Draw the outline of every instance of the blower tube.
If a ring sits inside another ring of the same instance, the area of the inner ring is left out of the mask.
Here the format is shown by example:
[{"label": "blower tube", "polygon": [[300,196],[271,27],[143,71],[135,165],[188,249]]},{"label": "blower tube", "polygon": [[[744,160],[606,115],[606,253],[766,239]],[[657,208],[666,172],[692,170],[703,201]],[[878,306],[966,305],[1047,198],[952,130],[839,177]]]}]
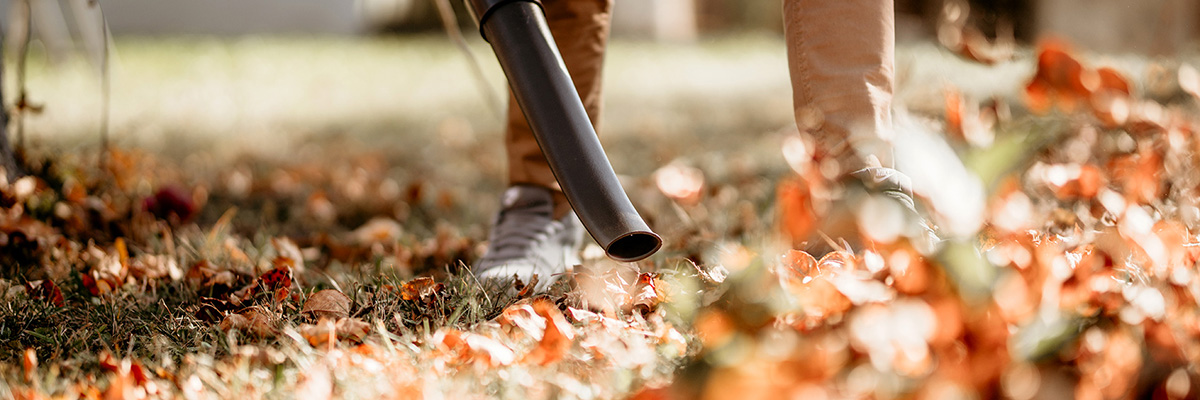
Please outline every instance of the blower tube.
[{"label": "blower tube", "polygon": [[491,45],[508,80],[510,87],[528,122],[538,143],[567,199],[588,231],[613,260],[628,262],[640,260],[651,255],[661,247],[661,238],[652,232],[633,206],[620,184],[604,152],[549,30],[540,0],[465,0],[468,9],[476,19],[483,36]]}]

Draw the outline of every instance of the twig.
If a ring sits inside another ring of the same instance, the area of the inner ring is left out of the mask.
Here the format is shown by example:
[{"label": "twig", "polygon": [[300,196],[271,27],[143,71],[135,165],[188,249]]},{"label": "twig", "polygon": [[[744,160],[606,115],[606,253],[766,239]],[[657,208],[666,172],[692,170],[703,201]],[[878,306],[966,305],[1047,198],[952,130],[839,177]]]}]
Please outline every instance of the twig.
[{"label": "twig", "polygon": [[95,6],[100,18],[101,28],[101,34],[104,38],[103,43],[101,61],[99,66],[101,75],[101,105],[100,137],[102,156],[102,160],[107,160],[109,153],[109,127],[111,103],[111,82],[110,59],[110,49],[109,45],[110,37],[107,21],[99,1],[93,1],[88,5]]},{"label": "twig", "polygon": [[439,12],[443,27],[450,38],[468,59],[472,74],[479,90],[489,108],[497,118],[503,120],[503,113],[500,100],[489,84],[478,61],[462,35],[453,9],[448,0],[433,0]]},{"label": "twig", "polygon": [[22,13],[24,20],[24,32],[20,42],[20,46],[17,50],[17,55],[18,59],[16,65],[17,70],[18,92],[18,98],[16,104],[16,125],[17,147],[18,151],[24,152],[25,148],[25,144],[24,115],[29,106],[27,92],[26,75],[28,54],[32,35],[32,17],[30,0],[22,0],[20,3],[22,7]]}]

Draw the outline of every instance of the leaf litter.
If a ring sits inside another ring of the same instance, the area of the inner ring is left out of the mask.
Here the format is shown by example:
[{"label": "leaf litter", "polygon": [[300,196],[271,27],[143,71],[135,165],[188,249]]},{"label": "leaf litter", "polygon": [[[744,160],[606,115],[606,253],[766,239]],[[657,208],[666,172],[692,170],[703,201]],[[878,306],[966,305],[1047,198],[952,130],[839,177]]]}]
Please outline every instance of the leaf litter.
[{"label": "leaf litter", "polygon": [[[393,180],[383,159],[365,156],[348,169],[244,160],[213,173],[198,174],[149,154],[117,149],[107,170],[93,171],[77,156],[42,157],[26,177],[0,185],[3,310],[0,383],[13,397],[172,398],[350,397],[656,398],[1193,398],[1200,392],[1200,379],[1192,368],[1200,359],[1200,238],[1191,232],[1200,221],[1196,171],[1197,75],[1194,67],[1181,63],[1173,75],[1180,96],[1157,97],[1116,68],[1094,66],[1062,42],[1044,41],[1031,60],[1015,59],[1006,42],[984,42],[959,21],[966,9],[948,9],[938,38],[953,52],[982,63],[1029,62],[1036,68],[1015,105],[999,98],[977,99],[947,87],[943,112],[913,124],[939,150],[907,172],[951,174],[960,184],[913,187],[942,240],[927,244],[879,201],[839,201],[852,193],[825,178],[811,137],[796,135],[782,145],[787,170],[768,179],[718,171],[688,160],[673,161],[649,176],[633,191],[670,238],[661,255],[634,267],[592,258],[563,277],[545,295],[529,292],[536,282],[515,282],[513,288],[475,280],[464,267],[480,253],[482,234],[435,221],[465,205],[437,183]],[[818,258],[801,246],[841,204],[857,204],[856,229]]]}]

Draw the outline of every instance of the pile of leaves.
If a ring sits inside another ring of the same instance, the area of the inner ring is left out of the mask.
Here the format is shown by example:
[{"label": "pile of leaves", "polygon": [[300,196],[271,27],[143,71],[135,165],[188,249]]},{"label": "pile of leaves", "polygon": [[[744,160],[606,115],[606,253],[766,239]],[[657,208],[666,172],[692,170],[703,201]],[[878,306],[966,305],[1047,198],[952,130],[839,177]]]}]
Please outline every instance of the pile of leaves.
[{"label": "pile of leaves", "polygon": [[[548,293],[532,293],[536,282],[478,282],[465,266],[480,254],[483,225],[439,224],[438,219],[470,207],[431,183],[394,181],[381,160],[364,156],[349,167],[327,167],[311,162],[200,168],[175,164],[131,151],[113,151],[100,160],[44,157],[28,166],[29,176],[0,185],[0,294],[4,298],[0,316],[0,388],[18,398],[279,397],[729,398],[1193,398],[1200,394],[1200,377],[1191,366],[1200,361],[1200,239],[1190,231],[1200,222],[1199,72],[1185,64],[1172,65],[1142,91],[1119,69],[1091,66],[1060,42],[1041,45],[1022,100],[974,99],[948,88],[944,114],[898,124],[898,138],[922,144],[925,164],[908,165],[921,220],[890,200],[830,178],[826,163],[803,132],[783,145],[787,174],[733,173],[711,182],[712,172],[682,162],[669,164],[630,188],[632,196],[669,241],[658,256],[634,266],[608,262],[594,245],[585,252],[585,262],[559,278]],[[821,238],[833,251],[815,255],[806,251],[830,220],[852,228]],[[922,185],[930,168],[946,180]]]}]

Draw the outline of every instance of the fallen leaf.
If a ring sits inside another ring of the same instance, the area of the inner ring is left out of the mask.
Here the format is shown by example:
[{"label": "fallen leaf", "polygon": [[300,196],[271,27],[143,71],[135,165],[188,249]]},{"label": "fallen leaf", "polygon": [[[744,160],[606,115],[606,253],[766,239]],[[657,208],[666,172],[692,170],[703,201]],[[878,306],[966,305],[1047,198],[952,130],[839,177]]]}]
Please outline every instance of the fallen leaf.
[{"label": "fallen leaf", "polygon": [[303,306],[301,313],[312,313],[317,319],[325,318],[336,320],[349,316],[351,305],[351,299],[343,293],[333,289],[326,289],[317,292],[310,296]]},{"label": "fallen leaf", "polygon": [[44,280],[25,282],[25,288],[27,295],[34,299],[44,300],[57,307],[63,307],[65,304],[63,295],[58,286],[48,279]]},{"label": "fallen leaf", "polygon": [[510,306],[504,309],[499,317],[498,322],[504,327],[515,327],[534,340],[540,341],[542,339],[546,329],[547,320],[539,315],[537,313],[529,303],[518,303]]},{"label": "fallen leaf", "polygon": [[574,330],[571,325],[553,303],[544,299],[538,299],[533,302],[532,307],[537,314],[546,320],[546,327],[539,344],[522,358],[523,362],[541,365],[547,365],[563,359],[567,354],[574,342]]},{"label": "fallen leaf", "polygon": [[278,331],[275,327],[275,323],[278,318],[275,314],[261,307],[254,306],[246,308],[236,314],[228,314],[219,326],[222,331],[239,330],[254,336],[266,338],[276,336]]},{"label": "fallen leaf", "polygon": [[439,344],[445,349],[457,354],[459,361],[466,363],[478,363],[491,367],[511,364],[517,359],[512,349],[496,340],[482,335],[463,332],[452,329],[443,329],[435,335],[434,342]]},{"label": "fallen leaf", "polygon": [[814,210],[814,205],[812,189],[807,181],[801,178],[795,178],[779,183],[777,190],[776,203],[779,210],[779,226],[783,234],[790,238],[794,245],[798,245],[810,238],[817,226],[817,216]]},{"label": "fallen leaf", "polygon": [[259,276],[258,280],[260,284],[270,291],[274,291],[283,288],[290,288],[293,283],[293,276],[291,266],[282,266],[273,269]]},{"label": "fallen leaf", "polygon": [[303,324],[297,330],[308,343],[314,347],[334,344],[335,340],[353,343],[362,343],[363,339],[370,333],[371,328],[369,324],[357,318],[341,318],[336,320],[330,319],[324,319],[315,324]]},{"label": "fallen leaf", "polygon": [[667,301],[666,297],[668,293],[665,283],[655,273],[642,273],[633,287],[630,307],[634,310],[638,311],[643,314],[651,312],[657,309],[660,304]]},{"label": "fallen leaf", "polygon": [[24,374],[24,378],[26,382],[32,384],[37,381],[37,375],[38,360],[36,352],[33,348],[28,348],[23,353],[22,362]]},{"label": "fallen leaf", "polygon": [[404,283],[401,288],[400,292],[402,300],[411,301],[429,301],[442,293],[444,289],[444,285],[436,282],[432,277],[418,277]]},{"label": "fallen leaf", "polygon": [[1089,98],[1091,93],[1084,81],[1085,68],[1070,52],[1067,45],[1061,41],[1051,39],[1042,41],[1039,46],[1035,75],[1026,87],[1026,98],[1031,110],[1040,113],[1046,112],[1056,105],[1064,111],[1072,111],[1081,102]]}]

